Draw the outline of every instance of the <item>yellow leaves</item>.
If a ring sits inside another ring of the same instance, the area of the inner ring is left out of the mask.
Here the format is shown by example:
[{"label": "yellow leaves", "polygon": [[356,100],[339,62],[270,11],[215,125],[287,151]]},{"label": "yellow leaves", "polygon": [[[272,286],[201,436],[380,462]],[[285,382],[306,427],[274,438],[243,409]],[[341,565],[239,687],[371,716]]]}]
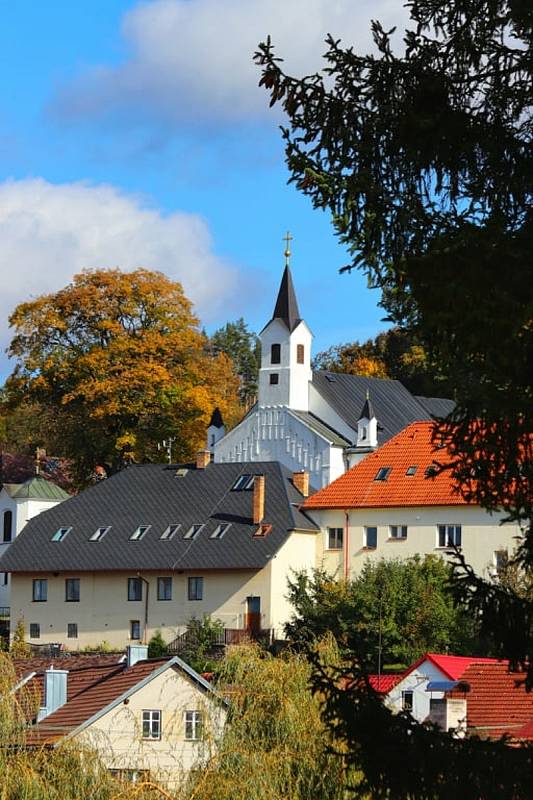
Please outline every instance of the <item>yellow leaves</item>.
[{"label": "yellow leaves", "polygon": [[384,363],[378,359],[364,356],[360,356],[356,358],[347,360],[342,365],[342,372],[369,377],[378,378],[386,378],[388,377]]}]

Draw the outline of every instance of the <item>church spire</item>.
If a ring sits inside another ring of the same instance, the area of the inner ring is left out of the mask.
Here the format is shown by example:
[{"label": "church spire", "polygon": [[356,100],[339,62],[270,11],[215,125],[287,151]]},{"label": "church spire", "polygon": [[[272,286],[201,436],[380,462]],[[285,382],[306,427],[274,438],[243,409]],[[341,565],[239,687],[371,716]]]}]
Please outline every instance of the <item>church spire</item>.
[{"label": "church spire", "polygon": [[294,288],[292,277],[288,263],[287,263],[284,270],[272,319],[278,319],[283,321],[291,333],[294,330],[301,320]]},{"label": "church spire", "polygon": [[369,390],[367,388],[366,395],[366,399],[358,420],[364,419],[371,420],[376,417],[373,408],[370,398]]}]

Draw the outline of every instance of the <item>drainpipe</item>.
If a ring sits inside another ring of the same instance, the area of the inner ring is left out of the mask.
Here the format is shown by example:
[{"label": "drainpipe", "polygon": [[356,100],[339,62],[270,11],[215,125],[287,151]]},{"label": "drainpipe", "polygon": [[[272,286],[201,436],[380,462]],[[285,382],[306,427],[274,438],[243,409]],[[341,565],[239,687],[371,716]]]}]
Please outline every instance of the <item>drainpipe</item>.
[{"label": "drainpipe", "polygon": [[345,509],[344,542],[343,552],[344,560],[344,577],[346,581],[349,576],[349,512]]},{"label": "drainpipe", "polygon": [[145,645],[146,643],[146,639],[148,623],[148,613],[149,591],[149,581],[147,580],[138,572],[137,577],[144,583],[146,588],[145,599],[145,613],[144,617],[143,638],[142,640]]}]

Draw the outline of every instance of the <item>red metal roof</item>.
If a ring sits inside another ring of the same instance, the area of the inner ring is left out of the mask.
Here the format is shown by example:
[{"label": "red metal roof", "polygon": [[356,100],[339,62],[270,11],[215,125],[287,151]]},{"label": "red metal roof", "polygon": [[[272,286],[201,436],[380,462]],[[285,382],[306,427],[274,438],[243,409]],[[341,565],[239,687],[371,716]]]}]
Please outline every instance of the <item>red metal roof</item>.
[{"label": "red metal roof", "polygon": [[466,656],[444,655],[431,653],[427,653],[421,657],[403,673],[402,679],[420,666],[423,662],[427,660],[434,664],[445,676],[451,680],[458,680],[462,677],[465,670],[473,663],[490,663],[494,664],[503,663],[496,659],[471,656]]},{"label": "red metal roof", "polygon": [[505,734],[518,738],[517,734],[533,721],[533,695],[526,692],[524,681],[525,673],[509,672],[509,661],[491,663],[475,661],[468,666],[461,676],[461,680],[469,684],[471,690],[466,694],[456,689],[447,693],[447,697],[467,699],[467,727],[471,732],[484,737],[499,738]]},{"label": "red metal roof", "polygon": [[[465,501],[454,488],[449,469],[437,475],[428,475],[426,470],[433,465],[450,463],[451,457],[447,450],[436,447],[432,442],[434,423],[430,421],[422,421],[411,424],[339,478],[307,499],[304,504],[304,509],[334,508],[339,509],[381,507],[466,505]],[[379,470],[386,467],[392,468],[385,480],[375,480]],[[417,467],[414,475],[407,475],[408,467]]]}]

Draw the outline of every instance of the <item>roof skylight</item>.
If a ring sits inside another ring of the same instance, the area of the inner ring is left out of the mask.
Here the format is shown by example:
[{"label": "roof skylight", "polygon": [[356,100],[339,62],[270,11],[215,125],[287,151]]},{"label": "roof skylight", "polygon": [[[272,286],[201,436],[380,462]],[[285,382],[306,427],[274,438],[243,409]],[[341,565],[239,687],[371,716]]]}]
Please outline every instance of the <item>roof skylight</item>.
[{"label": "roof skylight", "polygon": [[392,467],[380,467],[374,479],[376,481],[386,481],[392,470]]},{"label": "roof skylight", "polygon": [[167,540],[171,539],[181,526],[180,524],[169,524],[167,528],[163,532],[160,537],[161,540]]},{"label": "roof skylight", "polygon": [[130,535],[129,539],[133,541],[138,541],[142,539],[146,532],[150,529],[151,525],[141,525]]},{"label": "roof skylight", "polygon": [[406,476],[414,476],[417,470],[417,466],[415,465],[413,465],[408,467],[406,472]]},{"label": "roof skylight", "polygon": [[232,491],[241,491],[250,490],[253,486],[254,479],[254,475],[242,474],[236,480],[232,487]]},{"label": "roof skylight", "polygon": [[220,523],[217,527],[212,533],[210,538],[217,539],[222,538],[231,525],[231,523]]},{"label": "roof skylight", "polygon": [[111,526],[101,526],[96,529],[96,531],[89,537],[89,541],[98,541],[102,539],[109,530]]},{"label": "roof skylight", "polygon": [[62,542],[67,535],[72,529],[72,527],[61,527],[52,535],[51,541],[56,542]]},{"label": "roof skylight", "polygon": [[194,539],[200,531],[204,526],[204,524],[193,524],[189,529],[184,535],[183,539]]}]

